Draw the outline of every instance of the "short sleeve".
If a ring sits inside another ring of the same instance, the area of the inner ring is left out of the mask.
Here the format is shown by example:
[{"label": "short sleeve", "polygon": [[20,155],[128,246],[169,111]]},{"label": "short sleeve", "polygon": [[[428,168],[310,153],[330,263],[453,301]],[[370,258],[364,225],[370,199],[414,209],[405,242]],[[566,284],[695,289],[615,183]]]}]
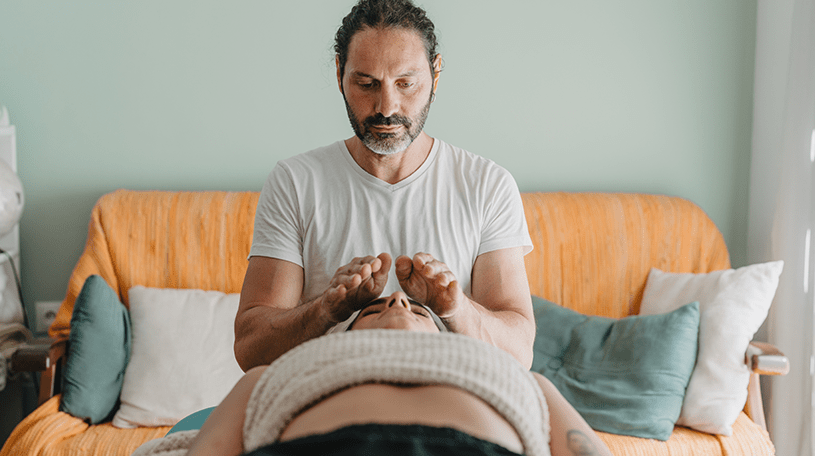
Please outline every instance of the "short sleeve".
[{"label": "short sleeve", "polygon": [[255,216],[253,240],[249,256],[262,256],[285,260],[303,266],[303,239],[299,213],[299,208],[292,176],[279,162],[269,175],[261,191]]},{"label": "short sleeve", "polygon": [[494,185],[487,189],[488,194],[484,208],[484,221],[478,255],[492,251],[522,246],[524,255],[532,251],[533,245],[529,233],[522,201],[516,182],[509,172],[502,168],[498,167]]}]

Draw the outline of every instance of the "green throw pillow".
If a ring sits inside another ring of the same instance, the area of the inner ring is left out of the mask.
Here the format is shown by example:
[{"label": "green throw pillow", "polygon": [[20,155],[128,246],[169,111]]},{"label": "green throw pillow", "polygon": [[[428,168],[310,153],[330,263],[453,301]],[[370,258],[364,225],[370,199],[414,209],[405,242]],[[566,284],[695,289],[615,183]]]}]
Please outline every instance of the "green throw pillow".
[{"label": "green throw pillow", "polygon": [[537,297],[533,296],[533,305],[537,328],[532,369],[547,377],[595,430],[622,435],[666,440],[670,437],[681,410],[684,394],[696,362],[699,321],[699,305],[696,301],[667,314],[631,317],[616,319],[584,315]]},{"label": "green throw pillow", "polygon": [[129,361],[131,344],[131,332],[129,312],[119,299],[117,295],[100,276],[94,275],[87,278],[80,293],[75,301],[70,330],[67,362],[64,369],[60,410],[95,424],[110,419],[117,408],[119,396],[121,392],[125,369]]}]

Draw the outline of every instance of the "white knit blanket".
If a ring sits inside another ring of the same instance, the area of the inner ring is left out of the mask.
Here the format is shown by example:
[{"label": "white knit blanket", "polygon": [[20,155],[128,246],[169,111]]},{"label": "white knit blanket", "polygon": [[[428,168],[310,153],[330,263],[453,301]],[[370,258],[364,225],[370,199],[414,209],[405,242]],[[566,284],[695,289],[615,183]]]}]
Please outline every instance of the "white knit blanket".
[{"label": "white knit blanket", "polygon": [[[515,428],[524,446],[524,453],[530,456],[549,455],[549,414],[542,392],[534,377],[507,353],[487,343],[462,335],[451,333],[432,334],[397,330],[361,330],[327,335],[299,345],[276,360],[262,375],[250,396],[243,430],[245,451],[251,451],[276,441],[289,422],[307,407],[334,393],[351,386],[368,383],[413,384],[437,384],[456,386],[477,396],[489,404]],[[143,445],[134,455],[171,456],[184,455],[195,431],[173,434],[150,445]]]}]

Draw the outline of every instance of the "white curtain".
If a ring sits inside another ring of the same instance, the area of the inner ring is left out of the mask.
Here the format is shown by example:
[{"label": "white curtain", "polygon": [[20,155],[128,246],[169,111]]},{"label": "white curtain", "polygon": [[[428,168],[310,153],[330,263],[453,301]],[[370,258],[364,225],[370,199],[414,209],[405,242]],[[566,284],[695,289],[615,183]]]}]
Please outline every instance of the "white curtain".
[{"label": "white curtain", "polygon": [[762,380],[768,424],[778,455],[815,455],[815,393],[813,348],[815,328],[815,257],[813,253],[815,241],[815,84],[815,0],[758,0],[754,101],[753,140],[751,172],[748,252],[750,263],[781,259],[785,264],[778,291],[766,323],[759,335],[780,348],[790,358],[791,370],[787,376]]}]

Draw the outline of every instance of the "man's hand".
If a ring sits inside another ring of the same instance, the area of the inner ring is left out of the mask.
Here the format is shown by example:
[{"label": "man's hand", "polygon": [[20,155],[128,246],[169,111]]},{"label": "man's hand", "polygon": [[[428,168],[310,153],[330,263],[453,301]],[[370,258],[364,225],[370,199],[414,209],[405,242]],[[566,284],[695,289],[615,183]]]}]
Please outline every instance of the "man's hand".
[{"label": "man's hand", "polygon": [[355,258],[348,264],[339,268],[332,279],[328,289],[322,294],[322,306],[329,320],[335,323],[341,322],[350,317],[353,312],[359,309],[370,301],[379,297],[383,291],[388,279],[388,274],[392,263],[391,256],[387,253],[382,253],[377,257],[369,256],[362,258]]},{"label": "man's hand", "polygon": [[417,253],[412,259],[403,255],[396,259],[396,275],[401,287],[410,298],[429,307],[442,319],[448,319],[453,317],[467,299],[454,275],[446,264],[436,259],[431,255],[426,253]]},{"label": "man's hand", "polygon": [[376,257],[357,258],[338,270],[323,294],[303,300],[305,273],[303,267],[289,261],[267,257],[253,256],[250,260],[240,297],[240,302],[235,321],[235,356],[240,366],[245,370],[262,365],[268,365],[287,351],[304,342],[323,335],[334,325],[345,320],[356,310],[381,295],[387,282],[392,261],[390,255],[384,253]]}]

